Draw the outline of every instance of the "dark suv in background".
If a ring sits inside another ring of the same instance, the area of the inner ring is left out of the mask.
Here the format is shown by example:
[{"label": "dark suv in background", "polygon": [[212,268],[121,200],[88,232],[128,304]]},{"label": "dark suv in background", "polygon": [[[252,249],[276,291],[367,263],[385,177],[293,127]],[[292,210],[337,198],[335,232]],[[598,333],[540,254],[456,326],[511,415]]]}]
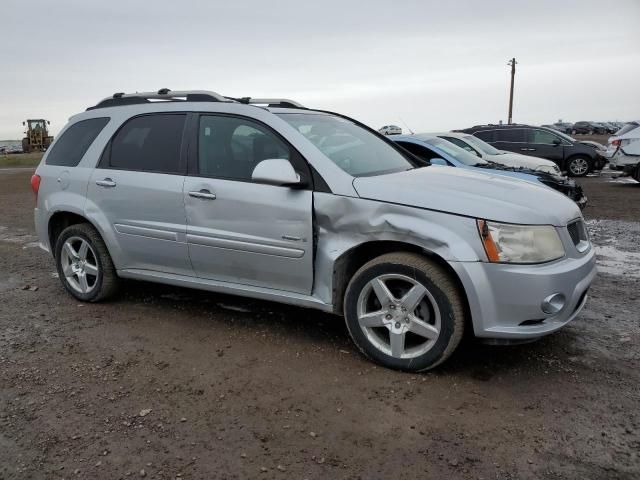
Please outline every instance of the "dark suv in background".
[{"label": "dark suv in background", "polygon": [[603,125],[599,124],[595,122],[587,121],[580,121],[573,124],[571,132],[573,134],[587,134],[591,135],[596,134],[605,134],[609,133],[608,128]]},{"label": "dark suv in background", "polygon": [[495,125],[480,125],[458,131],[472,134],[499,149],[547,159],[554,161],[562,171],[566,171],[572,176],[584,176],[594,170],[602,169],[607,161],[597,153],[595,149],[559,132],[549,128],[532,126],[523,124]]}]

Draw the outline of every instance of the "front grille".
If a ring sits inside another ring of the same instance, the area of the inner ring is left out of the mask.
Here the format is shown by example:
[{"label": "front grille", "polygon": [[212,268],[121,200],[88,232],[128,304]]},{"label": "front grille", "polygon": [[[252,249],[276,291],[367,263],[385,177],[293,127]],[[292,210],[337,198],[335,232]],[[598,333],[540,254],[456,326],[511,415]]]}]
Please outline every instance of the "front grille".
[{"label": "front grille", "polygon": [[579,252],[583,252],[587,250],[589,242],[588,236],[584,222],[581,220],[577,220],[567,225],[568,231],[573,243],[576,247]]}]

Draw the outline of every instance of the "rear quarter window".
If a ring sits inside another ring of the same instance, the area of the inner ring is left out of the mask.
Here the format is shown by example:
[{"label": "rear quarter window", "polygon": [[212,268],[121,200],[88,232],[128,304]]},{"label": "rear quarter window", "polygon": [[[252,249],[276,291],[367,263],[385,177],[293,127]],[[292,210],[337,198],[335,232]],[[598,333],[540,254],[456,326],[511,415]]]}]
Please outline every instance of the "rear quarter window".
[{"label": "rear quarter window", "polygon": [[77,166],[95,139],[110,120],[108,117],[101,117],[80,121],[70,126],[55,143],[48,155],[46,161],[46,165],[73,167]]}]

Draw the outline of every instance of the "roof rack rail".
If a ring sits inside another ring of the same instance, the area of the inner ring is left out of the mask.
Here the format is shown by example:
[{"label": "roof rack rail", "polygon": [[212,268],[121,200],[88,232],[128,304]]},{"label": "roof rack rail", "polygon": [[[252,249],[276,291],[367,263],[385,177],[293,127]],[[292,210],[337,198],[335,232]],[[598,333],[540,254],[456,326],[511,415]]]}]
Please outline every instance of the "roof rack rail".
[{"label": "roof rack rail", "polygon": [[264,98],[242,97],[241,98],[225,97],[229,99],[236,101],[240,103],[254,105],[265,105],[268,107],[275,107],[298,108],[306,108],[301,104],[293,100],[284,98]]},{"label": "roof rack rail", "polygon": [[163,88],[155,92],[140,92],[129,94],[119,92],[103,99],[94,106],[87,109],[90,110],[101,108],[147,103],[151,103],[151,100],[178,101],[205,102],[231,102],[235,99],[224,97],[214,92],[201,90],[183,91],[173,91],[167,88]]}]

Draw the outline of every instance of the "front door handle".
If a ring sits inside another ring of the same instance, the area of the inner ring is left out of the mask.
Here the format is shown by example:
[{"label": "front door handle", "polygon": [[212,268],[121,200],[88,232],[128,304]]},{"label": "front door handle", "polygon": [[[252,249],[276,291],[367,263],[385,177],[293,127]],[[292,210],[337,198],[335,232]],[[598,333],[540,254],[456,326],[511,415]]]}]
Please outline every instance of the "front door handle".
[{"label": "front door handle", "polygon": [[534,151],[537,149],[533,148],[521,148],[520,151]]},{"label": "front door handle", "polygon": [[202,189],[204,190],[196,191],[192,191],[188,192],[189,196],[196,198],[210,200],[214,200],[216,199],[216,195],[207,190]]},{"label": "front door handle", "polygon": [[110,178],[106,178],[102,180],[98,180],[94,183],[99,186],[108,188],[112,188],[116,186],[116,182],[115,182]]}]

